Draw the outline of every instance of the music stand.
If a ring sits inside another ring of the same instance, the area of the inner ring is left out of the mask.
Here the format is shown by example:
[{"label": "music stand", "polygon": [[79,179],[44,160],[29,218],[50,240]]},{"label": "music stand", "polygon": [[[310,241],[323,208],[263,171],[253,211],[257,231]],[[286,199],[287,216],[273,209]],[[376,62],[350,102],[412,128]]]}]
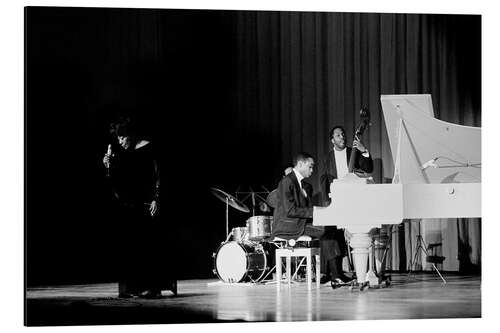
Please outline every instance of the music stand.
[{"label": "music stand", "polygon": [[261,195],[267,195],[270,193],[262,184],[263,191],[255,191],[250,187],[249,186],[249,191],[239,191],[239,186],[235,194],[237,199],[240,195],[246,195],[240,200],[243,204],[244,203],[250,198],[251,198],[252,206],[252,216],[255,216],[255,212],[256,200],[257,199],[267,204],[266,198],[265,198]]}]

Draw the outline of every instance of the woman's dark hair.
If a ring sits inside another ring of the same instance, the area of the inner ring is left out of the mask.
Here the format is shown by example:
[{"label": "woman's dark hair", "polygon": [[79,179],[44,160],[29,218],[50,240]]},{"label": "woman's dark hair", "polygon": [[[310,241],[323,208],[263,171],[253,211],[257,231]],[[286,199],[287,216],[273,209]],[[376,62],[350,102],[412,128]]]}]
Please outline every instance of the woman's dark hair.
[{"label": "woman's dark hair", "polygon": [[115,136],[133,137],[137,134],[136,133],[135,127],[131,119],[127,117],[123,117],[121,118],[120,118],[116,121],[111,123],[110,127],[110,131],[111,133],[117,135]]}]

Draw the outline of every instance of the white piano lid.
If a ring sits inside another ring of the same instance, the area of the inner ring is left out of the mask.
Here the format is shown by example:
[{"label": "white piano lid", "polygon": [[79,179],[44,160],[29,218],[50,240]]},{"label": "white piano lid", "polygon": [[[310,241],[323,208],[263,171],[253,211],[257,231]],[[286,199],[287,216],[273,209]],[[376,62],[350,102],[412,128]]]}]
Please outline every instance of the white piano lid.
[{"label": "white piano lid", "polygon": [[430,95],[381,95],[381,102],[394,165],[394,178],[393,182],[405,184],[418,183],[468,183],[481,182],[481,128],[459,125],[435,119]]}]

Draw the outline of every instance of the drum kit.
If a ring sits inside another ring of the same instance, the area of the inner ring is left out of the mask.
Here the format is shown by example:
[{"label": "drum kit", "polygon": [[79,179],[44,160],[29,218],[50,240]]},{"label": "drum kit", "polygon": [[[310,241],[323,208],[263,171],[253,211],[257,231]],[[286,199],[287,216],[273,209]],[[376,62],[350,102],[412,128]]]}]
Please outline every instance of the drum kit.
[{"label": "drum kit", "polygon": [[[221,281],[229,283],[249,282],[254,283],[262,282],[269,275],[270,271],[269,258],[270,249],[274,244],[266,241],[271,235],[273,216],[252,216],[246,220],[246,227],[234,227],[229,233],[229,216],[228,211],[230,206],[242,212],[249,213],[250,209],[241,201],[235,197],[217,188],[212,188],[211,191],[217,198],[226,203],[226,239],[213,254],[214,262],[214,272]],[[255,202],[253,196],[251,201]]]}]

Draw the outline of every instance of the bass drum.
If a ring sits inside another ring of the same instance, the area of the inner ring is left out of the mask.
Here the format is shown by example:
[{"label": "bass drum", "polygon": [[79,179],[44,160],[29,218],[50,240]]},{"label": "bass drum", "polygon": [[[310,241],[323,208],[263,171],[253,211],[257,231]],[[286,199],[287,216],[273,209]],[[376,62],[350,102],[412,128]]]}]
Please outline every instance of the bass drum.
[{"label": "bass drum", "polygon": [[232,283],[243,282],[258,282],[264,277],[267,270],[267,256],[261,245],[257,244],[256,245],[250,244],[240,243],[233,241],[222,243],[214,255],[214,273],[218,276],[221,281]]}]

